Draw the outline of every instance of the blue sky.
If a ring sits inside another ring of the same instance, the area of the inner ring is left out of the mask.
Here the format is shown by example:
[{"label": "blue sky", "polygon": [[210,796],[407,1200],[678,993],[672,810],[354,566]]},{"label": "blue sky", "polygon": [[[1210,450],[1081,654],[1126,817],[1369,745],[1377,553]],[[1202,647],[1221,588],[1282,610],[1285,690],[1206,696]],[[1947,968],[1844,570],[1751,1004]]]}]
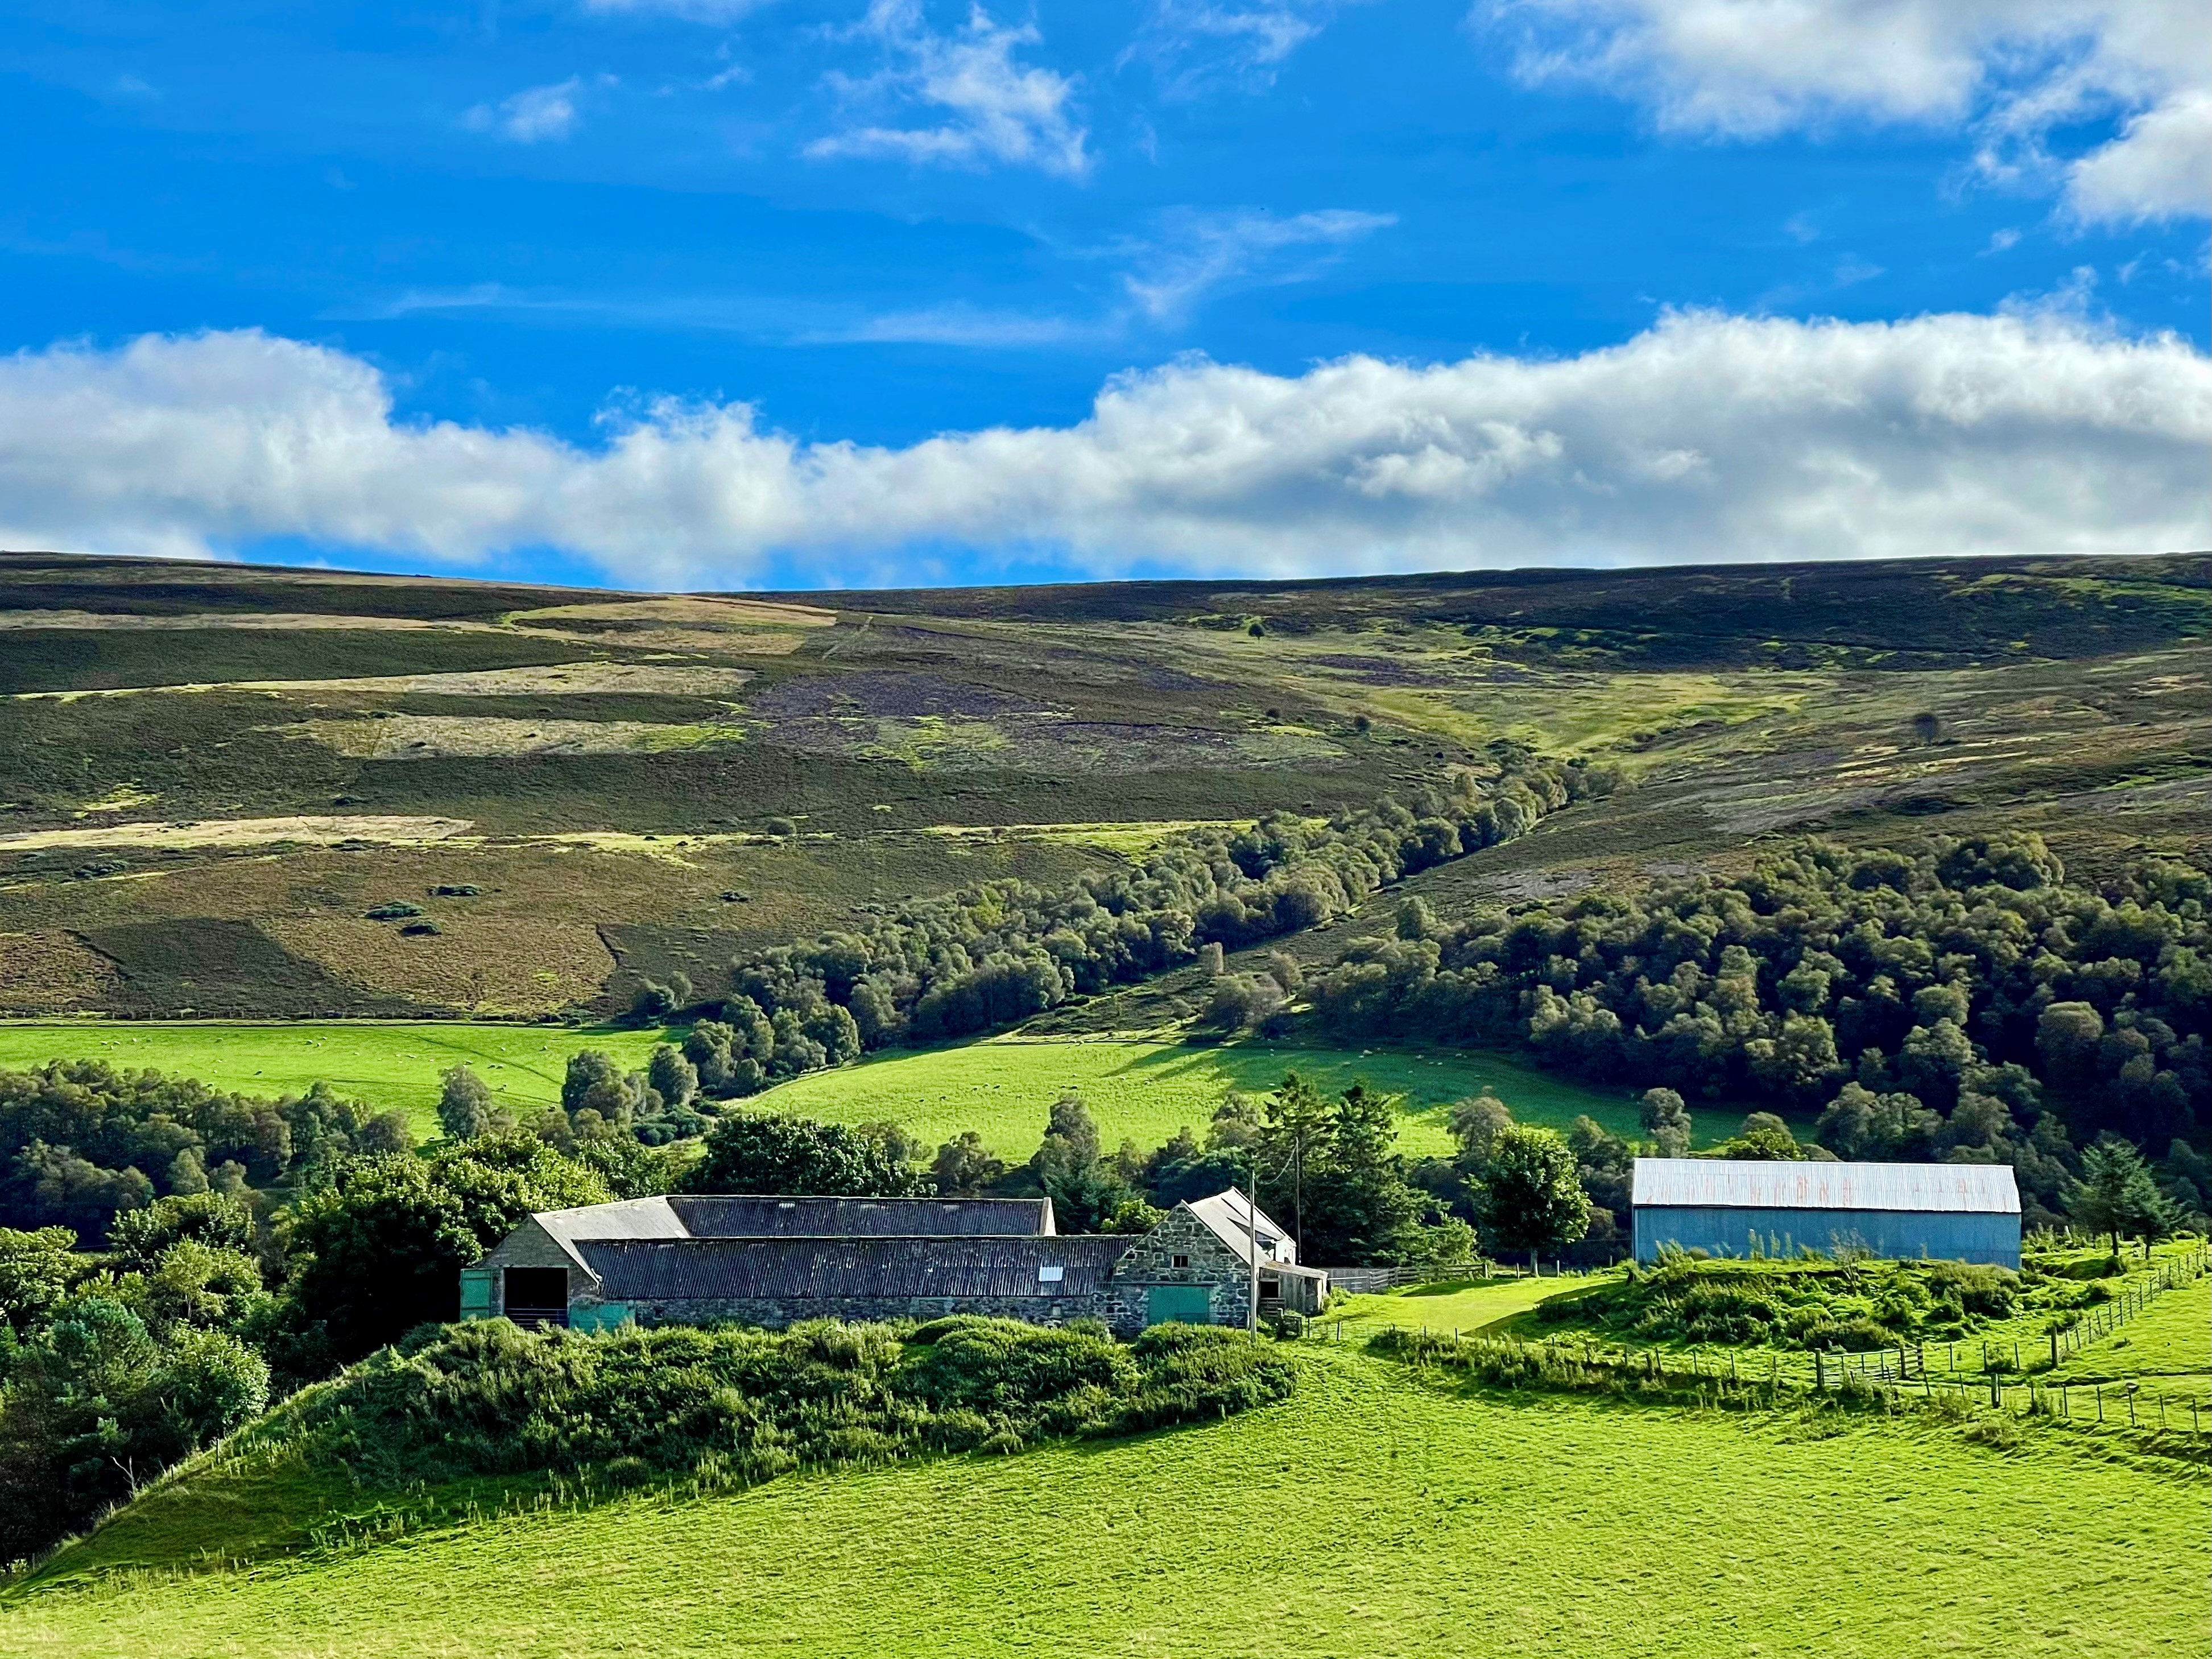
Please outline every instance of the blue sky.
[{"label": "blue sky", "polygon": [[0,22],[0,544],[261,556],[647,583],[932,581],[1208,569],[1297,573],[1418,566],[2203,544],[2211,76],[2187,6],[1992,0],[1522,0],[1511,4],[1249,0],[988,6],[605,0],[498,6],[33,3]]}]

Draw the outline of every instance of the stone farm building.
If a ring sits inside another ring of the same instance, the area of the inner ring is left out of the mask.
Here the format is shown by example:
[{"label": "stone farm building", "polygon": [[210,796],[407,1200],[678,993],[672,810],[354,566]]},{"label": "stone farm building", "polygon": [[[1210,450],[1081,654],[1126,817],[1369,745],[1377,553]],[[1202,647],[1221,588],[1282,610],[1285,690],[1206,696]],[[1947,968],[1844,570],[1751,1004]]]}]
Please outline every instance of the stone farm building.
[{"label": "stone farm building", "polygon": [[1889,1259],[1943,1259],[2019,1268],[2021,1246],[2021,1206],[2013,1169],[2007,1165],[1638,1158],[1632,1173],[1633,1252],[1637,1261],[1653,1261],[1662,1244],[1703,1249],[1717,1256],[1790,1255],[1807,1244],[1825,1250],[1848,1244]]},{"label": "stone farm building", "polygon": [[1049,1200],[669,1195],[534,1213],[461,1279],[461,1316],[601,1330],[622,1323],[738,1322],[773,1328],[810,1318],[927,1320],[954,1314],[994,1315],[1048,1325],[1094,1317],[1123,1334],[1165,1321],[1242,1326],[1246,1321],[1255,1244],[1261,1311],[1317,1312],[1328,1290],[1326,1273],[1297,1264],[1295,1242],[1234,1190],[1177,1206],[1144,1235],[1058,1235]]}]

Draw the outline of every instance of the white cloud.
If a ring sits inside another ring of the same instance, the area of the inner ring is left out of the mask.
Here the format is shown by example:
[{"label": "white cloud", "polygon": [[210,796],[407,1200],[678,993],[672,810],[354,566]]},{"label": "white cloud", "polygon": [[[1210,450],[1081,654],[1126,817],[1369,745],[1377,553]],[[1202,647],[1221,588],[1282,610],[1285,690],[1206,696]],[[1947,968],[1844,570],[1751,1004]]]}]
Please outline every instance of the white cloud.
[{"label": "white cloud", "polygon": [[580,447],[539,433],[395,419],[390,387],[373,367],[338,351],[247,331],[143,338],[109,351],[70,343],[0,360],[0,546],[204,554],[279,537],[465,562],[508,550],[561,547],[635,586],[736,585],[770,573],[832,582],[913,577],[912,549],[956,544],[1103,574],[1136,568],[1291,574],[1454,566],[2205,547],[2212,538],[2202,456],[2212,436],[2212,361],[2178,337],[2118,338],[2062,307],[1865,325],[1680,313],[1621,345],[1558,361],[1486,356],[1424,368],[1352,356],[1287,377],[1194,360],[1111,380],[1079,424],[950,434],[900,448],[802,441],[763,428],[749,406],[653,404],[608,418],[604,443]]},{"label": "white cloud", "polygon": [[804,151],[811,157],[889,156],[922,165],[976,167],[993,162],[1035,167],[1047,172],[1079,179],[1090,170],[1086,131],[1071,107],[1076,82],[1048,69],[1019,65],[1012,57],[1017,47],[1037,44],[1042,37],[1033,26],[1000,26],[978,4],[958,32],[941,35],[928,28],[918,0],[874,0],[854,34],[875,41],[890,61],[879,73],[861,79],[834,75],[830,82],[845,103],[854,107],[922,104],[949,112],[939,125],[915,127],[860,125],[813,142]]},{"label": "white cloud", "polygon": [[867,317],[855,321],[818,325],[800,329],[791,337],[796,344],[921,343],[990,349],[1018,349],[1060,344],[1101,337],[1102,326],[1050,315],[989,310],[957,304]]},{"label": "white cloud", "polygon": [[509,142],[527,144],[568,138],[579,120],[576,100],[582,83],[580,77],[573,76],[559,83],[525,89],[495,106],[477,105],[465,113],[463,123],[473,131],[494,131]]},{"label": "white cloud", "polygon": [[2068,169],[2068,191],[2070,203],[2082,217],[2092,222],[2131,222],[2203,213],[2212,197],[2212,90],[2199,90],[2175,96],[2130,119],[2119,137],[2073,163]]},{"label": "white cloud", "polygon": [[709,25],[729,24],[764,3],[764,0],[584,0],[584,9],[595,14],[619,15],[665,16],[682,21]]},{"label": "white cloud", "polygon": [[1158,68],[1170,94],[1187,96],[1198,94],[1224,81],[1260,87],[1272,83],[1279,69],[1297,49],[1322,31],[1346,0],[1156,0],[1150,18],[1124,58],[1148,58]]},{"label": "white cloud", "polygon": [[[2119,222],[2212,213],[2212,37],[2197,0],[1477,0],[1476,16],[1517,36],[1517,70],[1525,79],[1595,81],[1650,104],[1662,128],[1747,139],[1856,119],[1974,129],[1981,141],[1976,165],[1994,177],[2047,181],[2063,191],[2069,211],[2086,222]],[[2051,157],[2045,143],[2061,125],[2116,115],[2123,128],[2110,143],[2069,164]]]},{"label": "white cloud", "polygon": [[1395,216],[1344,210],[1324,210],[1282,217],[1252,210],[1202,212],[1185,209],[1168,214],[1156,240],[1124,248],[1137,268],[1123,275],[1124,286],[1141,310],[1155,321],[1180,319],[1205,292],[1247,274],[1284,251],[1303,247],[1345,246],[1396,222]]}]

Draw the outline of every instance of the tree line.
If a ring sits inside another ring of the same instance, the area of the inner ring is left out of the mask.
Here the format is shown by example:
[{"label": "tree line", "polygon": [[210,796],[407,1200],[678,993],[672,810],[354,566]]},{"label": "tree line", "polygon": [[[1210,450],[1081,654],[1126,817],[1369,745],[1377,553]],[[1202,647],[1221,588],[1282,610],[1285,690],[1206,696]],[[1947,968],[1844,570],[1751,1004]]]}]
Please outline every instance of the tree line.
[{"label": "tree line", "polygon": [[2212,1127],[2212,876],[2179,859],[2146,858],[2098,888],[2072,883],[2039,837],[2024,836],[1856,851],[1813,839],[1763,857],[1747,876],[1663,881],[1639,897],[1602,890],[1441,922],[1419,901],[1401,905],[1394,938],[1357,945],[1307,984],[1315,1022],[1340,1037],[1528,1048],[1544,1064],[1601,1082],[1659,1086],[1696,1099],[1746,1099],[1818,1115],[1817,1143],[1844,1158],[2011,1162],[2042,1218],[2055,1218],[2081,1146],[2109,1134],[2166,1152],[2160,1169],[2176,1199],[2199,1212],[2208,1206],[2197,1144]]},{"label": "tree line", "polygon": [[[1581,762],[1553,762],[1501,743],[1492,780],[1462,772],[1411,808],[1390,800],[1321,820],[1275,812],[1235,835],[1206,829],[1173,836],[1138,866],[1084,877],[1056,888],[1007,879],[898,905],[865,925],[733,961],[726,997],[692,1006],[702,1017],[684,1046],[707,1094],[720,1097],[746,1096],[784,1078],[846,1061],[868,1049],[968,1035],[1013,1024],[1075,998],[1150,977],[1190,962],[1210,947],[1240,948],[1314,927],[1342,915],[1392,881],[1520,835],[1569,800],[1610,790],[1612,774]],[[639,993],[635,1012],[662,1014],[685,1000],[673,987],[648,983]]]}]

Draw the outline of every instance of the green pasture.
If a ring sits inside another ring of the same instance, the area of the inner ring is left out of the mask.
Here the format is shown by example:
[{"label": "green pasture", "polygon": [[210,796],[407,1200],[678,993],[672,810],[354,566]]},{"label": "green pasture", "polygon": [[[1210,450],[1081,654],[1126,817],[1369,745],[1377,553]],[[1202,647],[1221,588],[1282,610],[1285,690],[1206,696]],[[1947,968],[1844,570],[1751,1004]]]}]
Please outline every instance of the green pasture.
[{"label": "green pasture", "polygon": [[1427,1330],[1441,1334],[1470,1334],[1505,1322],[1554,1296],[1570,1293],[1595,1281],[1588,1277],[1571,1275],[1561,1278],[1503,1276],[1491,1279],[1445,1280],[1378,1294],[1346,1295],[1330,1300],[1327,1322],[1345,1324],[1349,1333],[1363,1335],[1385,1326]]},{"label": "green pasture", "polygon": [[[1588,1114],[1618,1133],[1638,1133],[1634,1094],[1586,1088],[1490,1053],[1304,1048],[1255,1042],[1212,1045],[1099,1040],[1055,1042],[1010,1038],[880,1057],[852,1066],[801,1077],[759,1097],[764,1104],[838,1122],[898,1120],[931,1145],[972,1128],[1003,1158],[1027,1158],[1040,1142],[1049,1103],[1064,1090],[1074,1089],[1086,1099],[1109,1148],[1126,1138],[1149,1151],[1186,1125],[1200,1136],[1229,1091],[1263,1094],[1294,1068],[1327,1091],[1340,1091],[1358,1079],[1404,1100],[1401,1150],[1414,1154],[1449,1152],[1446,1106],[1489,1089],[1522,1120],[1564,1128],[1578,1114]],[[1696,1114],[1701,1139],[1723,1139],[1742,1121],[1740,1114]]]},{"label": "green pasture", "polygon": [[[1148,1151],[1186,1124],[1200,1135],[1228,1091],[1266,1092],[1294,1068],[1331,1091],[1359,1079],[1404,1100],[1403,1150],[1413,1154],[1449,1151],[1444,1108],[1455,1100],[1491,1089],[1522,1120],[1562,1127],[1584,1112],[1620,1133],[1638,1133],[1633,1094],[1590,1089],[1491,1054],[1300,1048],[1254,1042],[1219,1046],[1109,1041],[1048,1042],[1003,1039],[884,1056],[798,1079],[755,1098],[754,1103],[845,1123],[896,1120],[932,1145],[972,1127],[1003,1157],[1025,1158],[1039,1143],[1048,1105],[1065,1089],[1077,1089],[1091,1104],[1109,1146],[1127,1137]],[[653,1043],[677,1035],[657,1030],[462,1022],[305,1022],[292,1024],[83,1021],[0,1024],[0,1066],[22,1067],[55,1059],[89,1059],[198,1078],[215,1087],[268,1096],[300,1091],[319,1079],[382,1109],[401,1109],[425,1139],[434,1134],[439,1073],[459,1062],[476,1067],[503,1100],[526,1108],[556,1101],[568,1058],[583,1048],[604,1048],[630,1066],[642,1066]],[[1741,1121],[1740,1113],[1697,1113],[1700,1140],[1724,1139]]]},{"label": "green pasture", "polygon": [[586,1508],[538,1508],[428,1528],[404,1540],[218,1567],[192,1554],[246,1543],[276,1492],[232,1494],[237,1532],[147,1534],[71,1553],[40,1582],[0,1596],[0,1652],[91,1659],[346,1655],[360,1659],[781,1654],[1231,1656],[1883,1655],[1969,1652],[2087,1659],[2201,1655],[2212,1607],[2212,1549],[2203,1480],[2098,1459],[2052,1434],[2001,1454],[1919,1416],[1836,1421],[1640,1408],[1569,1397],[1517,1401],[1432,1389],[1386,1363],[1311,1344],[1297,1398],[1246,1417],[1132,1439],[787,1479],[747,1492],[688,1501],[648,1493]]},{"label": "green pasture", "polygon": [[100,1059],[120,1069],[151,1069],[198,1079],[216,1088],[271,1097],[303,1091],[318,1080],[328,1082],[338,1093],[406,1113],[419,1136],[434,1137],[440,1073],[463,1063],[481,1073],[500,1099],[519,1108],[556,1103],[568,1058],[586,1047],[604,1049],[639,1067],[664,1033],[650,1030],[451,1022],[142,1023],[82,1022],[0,1024],[0,1066],[20,1068],[56,1059]]},{"label": "green pasture", "polygon": [[[2009,1318],[1989,1321],[1956,1341],[1929,1340],[1915,1345],[1929,1377],[1939,1382],[1984,1380],[1984,1357],[1996,1361],[2002,1386],[2015,1390],[2031,1381],[2039,1387],[2106,1385],[2107,1413],[2124,1418],[2125,1402],[2111,1388],[2136,1382],[2146,1407],[2162,1395],[2171,1409],[2212,1411],[2212,1276],[2158,1297],[2143,1313],[2101,1340],[2050,1366],[2051,1309],[2024,1306]],[[1793,1345],[1695,1343],[1666,1337],[1622,1337],[1575,1319],[1545,1320],[1534,1312],[1538,1302],[1599,1283],[1599,1276],[1455,1282],[1332,1302],[1330,1312],[1367,1329],[1387,1324],[1471,1334],[1484,1327],[1528,1340],[1594,1336],[1603,1345],[1711,1356],[1732,1354],[1758,1373],[1778,1358],[1784,1375],[1806,1383],[1815,1375],[1810,1353]],[[2106,1281],[2115,1296],[2147,1288],[2170,1264],[2200,1252],[2201,1241],[2185,1237],[2155,1245],[2148,1260],[2129,1259],[2126,1273]],[[1729,1273],[1792,1271],[1790,1262],[1751,1263],[1728,1263]],[[2042,1260],[2058,1264],[2104,1259],[2102,1250],[2076,1249]],[[2091,1408],[2069,1403],[2069,1415]]]},{"label": "green pasture", "polygon": [[2212,1276],[2156,1297],[2142,1314],[2100,1340],[2064,1358],[2045,1379],[2073,1387],[2135,1383],[2149,1398],[2165,1397],[2171,1406],[2184,1406],[2193,1400],[2201,1410],[2212,1410]]}]

